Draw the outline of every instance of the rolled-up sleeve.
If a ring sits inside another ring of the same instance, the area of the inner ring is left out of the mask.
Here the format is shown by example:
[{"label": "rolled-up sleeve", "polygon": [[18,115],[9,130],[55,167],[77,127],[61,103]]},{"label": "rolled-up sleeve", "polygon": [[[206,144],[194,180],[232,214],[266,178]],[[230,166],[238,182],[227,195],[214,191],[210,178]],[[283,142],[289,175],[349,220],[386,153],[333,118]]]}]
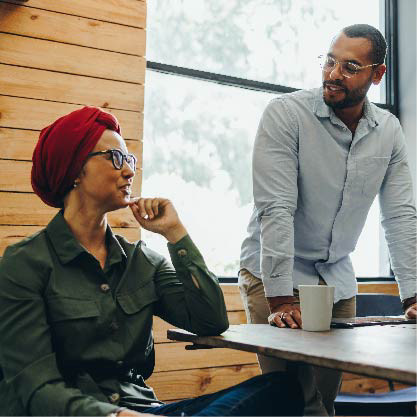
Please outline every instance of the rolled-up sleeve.
[{"label": "rolled-up sleeve", "polygon": [[381,220],[389,250],[391,261],[391,266],[399,286],[401,300],[414,296],[416,292],[417,269],[416,264],[417,241],[416,234],[416,214],[415,201],[413,195],[413,186],[409,166],[407,160],[405,140],[399,123],[396,119],[396,136],[390,162],[381,187],[379,196],[381,211]]},{"label": "rolled-up sleeve", "polygon": [[[1,336],[0,351],[0,361],[4,377],[4,382],[12,388],[9,392],[14,392],[21,404],[24,414],[31,415],[105,415],[118,409],[115,405],[98,401],[92,397],[84,395],[78,390],[67,387],[58,368],[47,317],[45,304],[42,294],[43,290],[42,279],[43,271],[28,267],[32,272],[28,274],[23,273],[25,261],[10,255],[6,252],[0,266],[0,332]],[[3,404],[11,399],[9,399],[2,399]]]},{"label": "rolled-up sleeve", "polygon": [[297,205],[298,189],[297,185],[298,171],[298,130],[296,120],[286,103],[281,97],[272,101],[265,110],[258,128],[254,146],[253,161],[253,193],[261,231],[261,275],[267,297],[293,295],[293,282],[292,277],[294,258],[294,215]]}]

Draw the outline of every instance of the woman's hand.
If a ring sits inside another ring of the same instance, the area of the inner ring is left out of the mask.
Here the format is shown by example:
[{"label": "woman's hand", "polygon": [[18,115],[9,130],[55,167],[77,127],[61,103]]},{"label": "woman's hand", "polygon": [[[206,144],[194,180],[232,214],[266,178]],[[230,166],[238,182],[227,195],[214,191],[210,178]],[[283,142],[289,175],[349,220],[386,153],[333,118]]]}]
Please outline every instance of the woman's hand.
[{"label": "woman's hand", "polygon": [[166,238],[170,243],[176,243],[188,233],[182,224],[174,207],[170,200],[161,198],[134,198],[129,204],[130,207],[134,216],[140,225],[145,229],[152,232],[160,234]]}]

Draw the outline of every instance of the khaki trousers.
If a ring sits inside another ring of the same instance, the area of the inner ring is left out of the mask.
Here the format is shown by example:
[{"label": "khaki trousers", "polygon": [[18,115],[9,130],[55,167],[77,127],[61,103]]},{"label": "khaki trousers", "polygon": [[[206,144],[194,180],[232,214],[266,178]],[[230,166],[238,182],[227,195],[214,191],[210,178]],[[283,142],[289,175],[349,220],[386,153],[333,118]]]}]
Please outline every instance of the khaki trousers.
[{"label": "khaki trousers", "polygon": [[[305,405],[304,416],[333,416],[335,412],[334,409],[334,401],[339,391],[341,383],[342,372],[330,369],[298,363],[287,363],[287,361],[262,355],[257,355],[262,374],[277,371],[296,372],[303,390]],[[245,310],[248,323],[257,324],[268,324],[267,319],[270,313],[267,301],[265,297],[264,289],[262,281],[243,268],[239,274],[239,287]],[[341,300],[334,305],[332,314],[334,318],[344,318],[355,317],[356,313],[356,299],[353,297],[346,300]],[[319,285],[327,285],[321,277]],[[294,295],[298,295],[298,291],[294,289]]]}]

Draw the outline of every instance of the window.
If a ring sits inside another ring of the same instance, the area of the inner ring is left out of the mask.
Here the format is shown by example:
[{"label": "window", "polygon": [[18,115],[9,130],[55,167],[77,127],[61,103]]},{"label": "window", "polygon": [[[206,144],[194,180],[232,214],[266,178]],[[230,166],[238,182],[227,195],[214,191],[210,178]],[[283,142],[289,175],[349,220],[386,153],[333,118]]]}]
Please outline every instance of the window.
[{"label": "window", "polygon": [[[219,276],[236,276],[238,271],[240,246],[245,235],[252,205],[251,165],[252,147],[260,117],[267,103],[276,95],[297,89],[317,87],[321,84],[321,72],[316,57],[326,51],[333,35],[342,27],[357,22],[357,11],[361,9],[361,21],[380,27],[384,14],[380,0],[338,2],[327,0],[316,1],[308,0],[231,0],[227,2],[219,0],[173,0],[148,3],[147,55],[148,63],[145,94],[143,196],[164,195],[173,201],[192,237],[202,251],[210,268]],[[387,270],[387,258],[383,249],[359,244],[353,258],[357,275],[378,276]],[[376,202],[371,210],[363,235],[364,239],[380,239],[378,206]],[[154,249],[167,254],[165,240],[144,230],[143,239]],[[375,87],[370,94],[370,100],[385,104],[385,87]]]}]

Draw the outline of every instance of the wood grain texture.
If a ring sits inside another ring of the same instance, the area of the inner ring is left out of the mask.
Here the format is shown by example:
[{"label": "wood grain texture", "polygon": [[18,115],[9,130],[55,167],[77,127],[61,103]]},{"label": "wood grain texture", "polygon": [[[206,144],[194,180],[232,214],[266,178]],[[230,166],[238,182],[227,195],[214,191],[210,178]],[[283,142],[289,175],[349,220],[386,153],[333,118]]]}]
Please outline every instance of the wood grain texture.
[{"label": "wood grain texture", "polygon": [[[40,131],[36,130],[25,130],[9,128],[0,128],[0,159],[7,159],[31,161],[33,152],[34,149],[38,140]],[[138,166],[142,164],[139,161],[142,161],[142,141],[134,140],[125,140],[130,153],[134,153],[138,158]]]},{"label": "wood grain texture", "polygon": [[[58,210],[44,204],[37,195],[30,193],[16,193],[0,192],[0,198],[1,202],[0,209],[0,225],[19,226],[27,225],[34,226],[46,226]],[[113,227],[138,227],[138,223],[134,218],[130,210],[127,208],[108,213],[109,224]]]},{"label": "wood grain texture", "polygon": [[[0,256],[2,256],[6,247],[12,244],[14,244],[38,232],[44,228],[43,226],[0,226]],[[133,242],[137,241],[140,237],[139,228],[114,228],[113,232],[122,236],[126,238],[128,241]]]},{"label": "wood grain texture", "polygon": [[[27,161],[1,160],[0,158],[0,171],[3,175],[0,175],[0,191],[8,191],[29,193],[33,192],[31,184],[31,172],[32,164]],[[139,195],[140,188],[139,190],[140,179],[136,178],[136,183],[133,190],[134,194]],[[15,209],[20,203],[18,198],[16,198]],[[136,168],[139,175],[140,175],[140,168]],[[8,202],[12,202],[11,198]]]},{"label": "wood grain texture", "polygon": [[[167,330],[174,328],[173,326],[158,317],[154,317],[153,330],[154,337],[155,343],[175,343],[175,342],[167,338]],[[246,320],[245,311],[228,311],[228,318],[230,324],[245,324]],[[229,308],[227,302],[225,307]],[[221,286],[223,290],[223,285],[221,285]]]},{"label": "wood grain texture", "polygon": [[[70,104],[44,101],[25,98],[20,98],[4,96],[0,96],[0,128],[11,128],[39,130],[52,123],[60,117],[82,107],[82,106]],[[117,117],[122,128],[122,136],[126,139],[139,140],[142,138],[143,124],[143,113],[120,110],[107,109],[105,110],[113,114]]]},{"label": "wood grain texture", "polygon": [[344,393],[380,393],[389,391],[389,385],[387,380],[374,378],[366,378],[362,377],[345,381],[344,377],[342,381],[341,392]]},{"label": "wood grain texture", "polygon": [[[141,56],[145,56],[146,32],[142,29],[96,20],[93,15],[88,18],[81,17],[28,7],[16,8],[15,4],[5,3],[0,3],[1,31],[19,35],[88,47]],[[29,2],[26,6],[32,6]]]},{"label": "wood grain texture", "polygon": [[[40,130],[25,130],[5,128],[0,128],[0,151],[1,159],[13,159],[31,161],[33,152],[39,137]],[[1,117],[0,122],[1,124]]]},{"label": "wood grain texture", "polygon": [[360,374],[375,378],[384,378],[407,384],[415,384],[416,378],[416,324],[411,324],[388,326],[357,327],[352,329],[333,329],[328,332],[308,332],[298,329],[277,329],[267,325],[246,325],[232,326],[220,336],[199,337],[184,331],[176,330],[169,331],[168,338],[183,341],[192,341],[200,344],[219,347],[225,347],[264,354],[292,361],[300,361],[313,365],[326,367]]},{"label": "wood grain texture", "polygon": [[80,105],[85,105],[116,109],[128,110],[142,112],[144,107],[144,86],[142,85],[68,74],[0,64],[0,77],[1,93],[5,95],[43,100],[47,100]]},{"label": "wood grain texture", "polygon": [[399,295],[399,293],[398,286],[396,282],[372,282],[370,283],[360,283],[358,286],[358,292],[361,293],[378,293],[395,295]]},{"label": "wood grain texture", "polygon": [[155,372],[162,371],[168,371],[188,369],[193,369],[244,364],[256,364],[257,362],[255,353],[241,352],[230,349],[213,349],[185,350],[186,343],[178,343],[163,343],[155,345]]},{"label": "wood grain texture", "polygon": [[50,41],[31,38],[9,34],[0,34],[0,63],[67,73],[128,82],[143,84],[144,80],[146,64],[145,59],[141,57],[77,46]]},{"label": "wood grain texture", "polygon": [[[24,6],[53,11],[65,14],[84,17],[141,28],[146,28],[146,2],[139,0],[76,0],[66,1],[36,0],[31,0]],[[14,0],[0,0],[6,3],[12,3],[21,5],[21,2]]]},{"label": "wood grain texture", "polygon": [[223,284],[222,287],[223,292],[228,311],[242,311],[243,309],[243,304],[240,295],[239,289],[237,285],[235,284]]},{"label": "wood grain texture", "polygon": [[163,401],[191,398],[210,393],[227,388],[241,382],[260,374],[258,365],[244,365],[240,366],[212,368],[179,371],[155,372],[146,382],[153,387],[159,399]]}]

